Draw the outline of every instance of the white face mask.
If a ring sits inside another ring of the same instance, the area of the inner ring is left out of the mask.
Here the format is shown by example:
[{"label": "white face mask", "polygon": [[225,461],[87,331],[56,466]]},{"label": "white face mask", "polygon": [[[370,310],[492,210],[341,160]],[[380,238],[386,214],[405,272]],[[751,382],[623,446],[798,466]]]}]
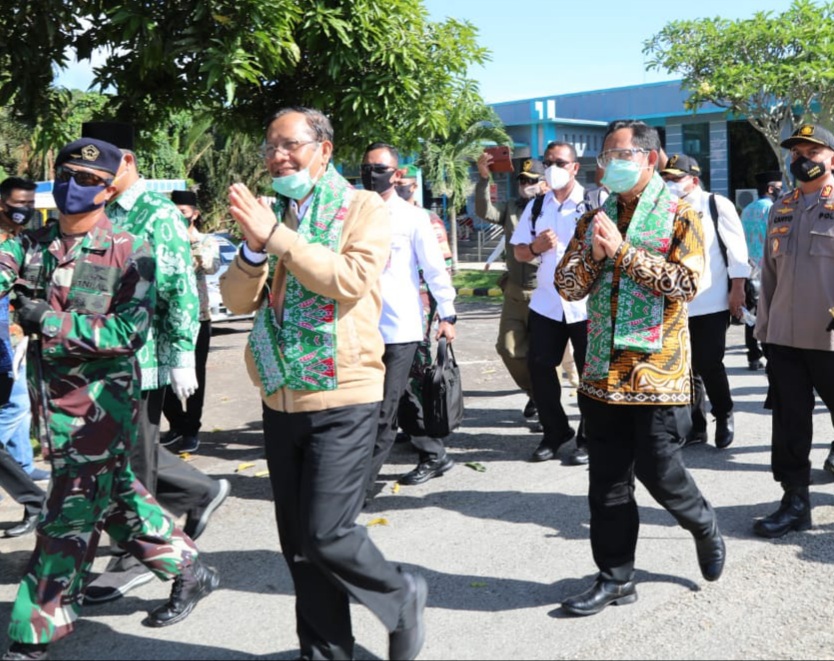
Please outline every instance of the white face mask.
[{"label": "white face mask", "polygon": [[535,197],[541,193],[541,187],[539,183],[534,184],[526,186],[520,186],[520,192],[522,197],[526,199],[531,199]]},{"label": "white face mask", "polygon": [[545,171],[545,178],[548,185],[552,190],[560,190],[567,186],[570,181],[570,175],[566,170],[555,165],[550,165]]},{"label": "white face mask", "polygon": [[681,198],[685,197],[689,193],[684,189],[684,185],[680,182],[674,181],[666,181],[665,184],[668,190],[676,197]]}]

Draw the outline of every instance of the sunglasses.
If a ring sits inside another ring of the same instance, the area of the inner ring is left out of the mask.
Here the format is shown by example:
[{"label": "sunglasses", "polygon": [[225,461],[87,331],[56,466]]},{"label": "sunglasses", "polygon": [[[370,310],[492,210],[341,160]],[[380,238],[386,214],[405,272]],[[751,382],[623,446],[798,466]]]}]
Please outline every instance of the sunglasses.
[{"label": "sunglasses", "polygon": [[95,187],[108,185],[113,182],[113,177],[105,179],[93,173],[82,170],[73,170],[60,165],[56,170],[55,180],[59,182],[65,183],[72,179],[80,186],[85,187]]},{"label": "sunglasses", "polygon": [[543,163],[544,167],[546,168],[554,165],[560,168],[562,168],[574,162],[572,161],[567,161],[560,159],[555,160],[544,160]]},{"label": "sunglasses", "polygon": [[361,165],[361,171],[364,173],[374,173],[383,174],[396,169],[394,168],[383,164],[373,163],[365,163]]}]

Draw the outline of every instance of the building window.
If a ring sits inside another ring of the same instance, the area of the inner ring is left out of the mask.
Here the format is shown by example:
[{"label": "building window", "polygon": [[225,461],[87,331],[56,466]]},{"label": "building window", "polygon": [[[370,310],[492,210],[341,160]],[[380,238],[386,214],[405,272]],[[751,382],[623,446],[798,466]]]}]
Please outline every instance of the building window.
[{"label": "building window", "polygon": [[710,180],[710,152],[709,123],[703,122],[682,125],[682,144],[684,153],[696,159],[701,169],[701,176],[700,178],[704,185],[705,190],[709,190]]}]

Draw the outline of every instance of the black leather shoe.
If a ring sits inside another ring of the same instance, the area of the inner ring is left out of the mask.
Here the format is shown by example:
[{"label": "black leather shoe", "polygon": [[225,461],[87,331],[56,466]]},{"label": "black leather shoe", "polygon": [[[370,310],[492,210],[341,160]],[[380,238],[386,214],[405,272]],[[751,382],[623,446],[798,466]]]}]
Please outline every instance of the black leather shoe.
[{"label": "black leather shoe", "polygon": [[763,369],[764,365],[760,359],[748,362],[748,371],[757,371]]},{"label": "black leather shoe", "polygon": [[693,431],[684,438],[683,447],[700,444],[706,443],[708,440],[708,433],[705,431]]},{"label": "black leather shoe", "polygon": [[417,467],[408,473],[399,478],[398,482],[403,485],[418,485],[424,483],[433,478],[441,476],[452,468],[455,462],[452,458],[447,455],[438,460],[431,460],[419,463]]},{"label": "black leather shoe", "polygon": [[587,465],[589,462],[589,457],[587,449],[584,445],[578,445],[571,453],[567,459],[567,463],[574,466],[583,465]]},{"label": "black leather shoe", "polygon": [[34,532],[36,528],[39,517],[39,514],[34,514],[32,515],[25,515],[19,524],[4,531],[4,538],[10,538],[19,537]]},{"label": "black leather shoe", "polygon": [[523,417],[527,418],[531,418],[536,416],[538,412],[536,405],[533,399],[529,398],[523,410]]},{"label": "black leather shoe", "polygon": [[146,626],[155,627],[161,627],[173,625],[185,619],[192,611],[198,601],[209,594],[219,586],[219,579],[217,571],[213,568],[205,565],[198,558],[179,576],[175,578],[169,601],[151,612],[145,622]]},{"label": "black leather shoe", "polygon": [[389,634],[389,659],[413,660],[417,657],[424,643],[425,637],[424,614],[427,598],[428,588],[425,580],[421,575],[403,574],[409,584],[409,594],[396,629]]},{"label": "black leather shoe", "polygon": [[828,456],[824,462],[823,469],[830,473],[834,475],[834,443],[832,443],[832,446]]},{"label": "black leather shoe", "polygon": [[758,536],[768,538],[780,538],[792,530],[803,531],[812,528],[811,509],[807,487],[787,489],[782,499],[780,506],[777,511],[766,517],[754,523],[754,533]]},{"label": "black leather shoe", "polygon": [[2,655],[2,661],[43,661],[48,659],[47,644],[32,644],[13,642],[10,646],[7,652]]},{"label": "black leather shoe", "polygon": [[732,412],[727,415],[716,418],[715,444],[717,448],[722,449],[729,447],[732,443],[734,439],[734,420]]},{"label": "black leather shoe", "polygon": [[569,429],[560,442],[554,443],[545,436],[542,440],[531,456],[530,460],[534,462],[542,462],[554,459],[559,448],[565,443],[573,439],[576,434],[574,429]]},{"label": "black leather shoe", "polygon": [[535,450],[531,456],[531,461],[540,462],[547,461],[555,458],[556,454],[556,449],[548,442],[543,440]]},{"label": "black leather shoe", "polygon": [[632,581],[622,583],[606,580],[598,577],[592,587],[587,591],[566,600],[561,605],[562,609],[571,614],[582,616],[597,614],[610,604],[617,605],[631,604],[637,600],[636,588]]},{"label": "black leather shoe", "polygon": [[713,527],[711,533],[700,539],[696,539],[696,549],[701,573],[705,580],[710,581],[715,581],[719,579],[723,571],[726,557],[726,550],[725,543],[721,534],[717,527],[717,523],[713,522]]}]

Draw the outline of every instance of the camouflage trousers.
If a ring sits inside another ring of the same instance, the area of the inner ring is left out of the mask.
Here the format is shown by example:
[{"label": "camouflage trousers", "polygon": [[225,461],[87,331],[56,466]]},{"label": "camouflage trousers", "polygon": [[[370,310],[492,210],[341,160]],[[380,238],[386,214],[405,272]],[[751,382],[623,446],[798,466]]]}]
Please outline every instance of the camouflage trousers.
[{"label": "camouflage trousers", "polygon": [[36,532],[36,545],[19,588],[12,612],[9,634],[10,641],[33,644],[52,642],[70,633],[80,610],[84,586],[100,540],[101,531],[105,531],[162,580],[175,578],[197,558],[197,550],[192,540],[179,530],[135,476],[125,455],[102,462],[54,467],[48,495]]}]

